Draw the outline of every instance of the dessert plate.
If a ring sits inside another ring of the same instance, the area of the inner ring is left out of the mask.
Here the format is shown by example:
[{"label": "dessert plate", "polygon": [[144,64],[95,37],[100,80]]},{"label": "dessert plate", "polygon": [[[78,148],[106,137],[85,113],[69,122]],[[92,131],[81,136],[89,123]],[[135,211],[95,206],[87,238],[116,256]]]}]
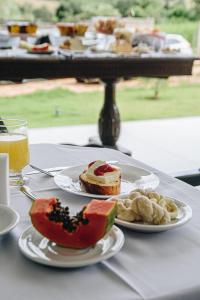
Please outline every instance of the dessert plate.
[{"label": "dessert plate", "polygon": [[[120,168],[122,173],[121,180],[121,191],[120,195],[126,194],[130,193],[133,189],[138,188],[144,188],[144,189],[148,188],[155,189],[159,184],[159,178],[154,174],[147,170],[140,168],[136,167],[132,165],[118,163],[112,164]],[[84,189],[80,184],[79,179],[80,175],[88,165],[82,165],[78,166],[68,167],[55,175],[54,180],[57,186],[62,189],[66,191],[77,195],[89,197],[94,198],[106,199],[112,197],[109,195],[100,195],[88,193]]]},{"label": "dessert plate", "polygon": [[5,234],[12,230],[17,224],[19,221],[20,217],[18,213],[16,211],[9,207],[5,205],[0,205],[0,236]]},{"label": "dessert plate", "polygon": [[[179,200],[170,197],[166,197],[171,199],[174,201],[178,208],[178,214],[177,218],[172,221],[168,224],[158,225],[153,225],[140,222],[130,222],[121,220],[117,218],[115,218],[115,223],[124,227],[131,229],[135,231],[151,233],[156,232],[166,231],[169,230],[174,229],[183,225],[189,221],[192,217],[192,210],[190,206]],[[123,199],[127,197],[125,196],[117,197],[119,199]],[[114,197],[113,197],[109,199],[114,199]]]},{"label": "dessert plate", "polygon": [[111,257],[120,251],[124,243],[124,236],[121,230],[117,227],[113,226],[109,233],[94,246],[89,248],[83,249],[73,249],[61,247],[50,241],[46,238],[41,235],[31,226],[22,233],[19,239],[18,244],[21,251],[25,256],[34,261],[38,263],[50,266],[62,268],[70,268],[81,267],[93,264],[102,261]]}]

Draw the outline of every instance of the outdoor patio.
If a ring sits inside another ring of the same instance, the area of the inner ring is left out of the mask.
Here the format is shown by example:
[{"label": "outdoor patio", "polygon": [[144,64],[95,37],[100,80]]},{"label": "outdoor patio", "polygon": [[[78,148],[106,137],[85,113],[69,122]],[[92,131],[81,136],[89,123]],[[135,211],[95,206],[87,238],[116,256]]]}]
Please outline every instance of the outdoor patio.
[{"label": "outdoor patio", "polygon": [[0,299],[5,300],[200,300],[200,134],[200,0],[31,0],[0,0],[0,260],[1,264],[0,277],[1,286]]}]

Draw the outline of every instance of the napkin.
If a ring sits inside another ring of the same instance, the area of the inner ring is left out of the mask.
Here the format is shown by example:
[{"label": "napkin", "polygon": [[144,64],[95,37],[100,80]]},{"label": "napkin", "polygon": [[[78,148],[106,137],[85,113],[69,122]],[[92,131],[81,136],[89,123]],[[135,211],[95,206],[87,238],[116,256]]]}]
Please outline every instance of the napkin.
[{"label": "napkin", "polygon": [[0,204],[9,205],[10,200],[9,181],[9,159],[8,154],[4,153],[0,154]]}]

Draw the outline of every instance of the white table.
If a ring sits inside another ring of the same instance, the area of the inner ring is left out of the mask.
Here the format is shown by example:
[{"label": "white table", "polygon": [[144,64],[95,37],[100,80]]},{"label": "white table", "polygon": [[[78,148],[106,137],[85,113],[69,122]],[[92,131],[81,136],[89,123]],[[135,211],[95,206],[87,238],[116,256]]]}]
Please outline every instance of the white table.
[{"label": "white table", "polygon": [[[107,261],[83,268],[73,269],[59,269],[47,267],[34,263],[25,258],[20,252],[17,245],[17,241],[20,234],[30,223],[28,212],[32,201],[27,198],[16,189],[12,189],[12,206],[21,214],[21,220],[18,226],[9,234],[0,239],[0,300],[49,300],[53,299],[60,300],[73,299],[78,300],[89,299],[102,300],[113,299],[117,300],[144,299],[171,299],[182,300],[186,299],[195,300],[200,299],[200,191],[158,171],[152,170],[160,177],[160,184],[157,190],[162,193],[179,199],[190,204],[193,210],[193,219],[183,227],[171,231],[154,234],[143,234],[123,229],[126,241],[123,248],[117,255]],[[119,152],[113,150],[71,147],[43,144],[31,146],[31,163],[44,168],[59,166],[65,166],[86,163],[96,159],[117,160],[123,163],[130,163],[140,167],[151,168]],[[68,203],[73,210],[77,210],[90,199],[72,195],[57,189],[51,178],[38,174],[30,176],[30,186],[40,196],[46,196],[55,195],[61,198],[64,202]]]}]

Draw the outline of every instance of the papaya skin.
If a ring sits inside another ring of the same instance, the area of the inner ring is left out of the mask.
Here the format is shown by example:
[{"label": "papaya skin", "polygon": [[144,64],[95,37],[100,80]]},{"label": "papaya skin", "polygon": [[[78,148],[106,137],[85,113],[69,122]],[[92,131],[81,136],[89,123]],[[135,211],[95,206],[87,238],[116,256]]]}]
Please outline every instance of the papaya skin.
[{"label": "papaya skin", "polygon": [[34,201],[29,212],[32,223],[35,229],[42,235],[51,241],[56,243],[57,245],[68,248],[81,249],[90,247],[96,244],[99,240],[103,238],[106,233],[110,230],[113,224],[117,209],[117,205],[116,202],[110,201],[98,200],[94,199],[86,205],[83,211],[83,217],[87,219],[89,223],[85,224],[80,223],[77,227],[75,231],[71,232],[64,228],[62,222],[56,222],[49,219],[49,215],[54,208],[54,206],[57,202],[57,198],[51,198],[47,199],[38,199]]}]

